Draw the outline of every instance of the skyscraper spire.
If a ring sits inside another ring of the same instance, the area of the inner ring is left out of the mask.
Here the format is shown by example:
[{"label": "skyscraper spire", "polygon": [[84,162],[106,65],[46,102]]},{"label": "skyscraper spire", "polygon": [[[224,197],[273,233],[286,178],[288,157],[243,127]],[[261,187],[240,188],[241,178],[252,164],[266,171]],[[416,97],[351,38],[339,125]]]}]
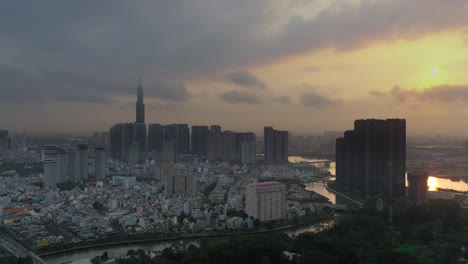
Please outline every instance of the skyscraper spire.
[{"label": "skyscraper spire", "polygon": [[141,73],[139,76],[139,83],[137,88],[137,92],[136,111],[136,123],[145,123],[145,107],[143,97],[144,97],[143,90],[141,83]]}]

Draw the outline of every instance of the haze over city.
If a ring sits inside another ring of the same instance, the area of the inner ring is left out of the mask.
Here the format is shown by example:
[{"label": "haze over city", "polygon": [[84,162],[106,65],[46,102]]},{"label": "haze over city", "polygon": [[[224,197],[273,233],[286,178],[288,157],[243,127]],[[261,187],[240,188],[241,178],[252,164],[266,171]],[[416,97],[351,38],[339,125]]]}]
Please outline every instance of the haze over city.
[{"label": "haze over city", "polygon": [[134,99],[140,73],[145,93],[147,123],[156,122],[160,123],[219,124],[224,128],[260,132],[265,124],[286,128],[295,133],[313,133],[328,130],[343,130],[351,126],[354,119],[401,117],[408,121],[408,135],[421,133],[459,135],[468,133],[465,122],[467,114],[468,80],[465,71],[468,59],[467,36],[468,2],[461,1],[422,0],[370,1],[305,1],[301,0],[207,1],[80,1],[74,2],[52,1],[5,1],[0,4],[0,110],[0,124],[12,131],[35,133],[88,133],[95,130],[108,130],[114,123],[134,121]]}]

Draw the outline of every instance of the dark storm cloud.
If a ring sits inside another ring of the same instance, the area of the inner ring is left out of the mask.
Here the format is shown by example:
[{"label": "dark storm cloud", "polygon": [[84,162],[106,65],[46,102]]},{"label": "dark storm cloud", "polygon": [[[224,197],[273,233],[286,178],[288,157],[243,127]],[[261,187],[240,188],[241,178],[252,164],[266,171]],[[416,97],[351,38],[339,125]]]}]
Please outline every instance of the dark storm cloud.
[{"label": "dark storm cloud", "polygon": [[318,108],[319,108],[336,105],[338,102],[324,95],[319,94],[315,92],[309,92],[302,95],[301,100],[302,105],[309,107]]},{"label": "dark storm cloud", "polygon": [[291,105],[291,103],[290,96],[279,96],[275,98],[275,101],[280,103],[284,105]]},{"label": "dark storm cloud", "polygon": [[[182,101],[190,98],[190,94],[183,84],[193,77],[221,70],[244,67],[274,60],[282,57],[323,48],[349,49],[362,47],[373,41],[415,38],[432,32],[466,25],[468,21],[468,4],[462,0],[452,0],[449,5],[446,0],[427,0],[363,1],[351,4],[339,1],[313,18],[305,18],[297,15],[287,2],[259,0],[222,1],[216,0],[186,1],[114,1],[106,0],[100,1],[86,0],[74,1],[48,0],[40,1],[0,1],[0,61],[11,68],[38,75],[28,79],[17,80],[14,85],[19,91],[4,91],[8,87],[6,81],[0,80],[3,98],[19,101],[41,99],[46,97],[43,92],[56,99],[108,101],[113,93],[132,94],[130,76],[142,72],[146,73],[145,83],[156,85],[145,85],[145,93],[164,99]],[[250,86],[257,79],[244,73],[235,78],[238,84]],[[66,80],[59,76],[61,72],[72,72],[74,77]],[[261,87],[263,83],[259,81],[255,87]],[[53,73],[44,75],[43,71]]]},{"label": "dark storm cloud", "polygon": [[265,89],[266,85],[254,75],[253,74],[249,72],[244,70],[240,70],[240,71],[231,72],[226,75],[227,80],[232,83],[237,85],[255,89]]},{"label": "dark storm cloud", "polygon": [[[36,74],[32,74],[0,65],[0,101],[7,102],[32,102],[55,101],[90,103],[113,103],[112,97],[116,95],[136,95],[136,84],[127,84],[107,82],[77,73],[59,72],[54,73],[46,72],[41,72]],[[171,101],[187,101],[192,96],[182,82],[159,80],[144,87],[146,97],[155,98]]]},{"label": "dark storm cloud", "polygon": [[261,102],[260,98],[256,95],[244,92],[240,92],[235,90],[227,92],[226,92],[222,94],[219,96],[221,100],[228,103],[235,104],[241,103],[250,104],[260,104]]},{"label": "dark storm cloud", "polygon": [[325,10],[315,17],[308,19],[298,16],[292,17],[283,29],[281,36],[281,46],[293,52],[311,50],[321,48],[351,49],[365,46],[372,42],[377,41],[399,39],[414,39],[429,33],[449,28],[465,26],[468,20],[465,15],[468,10],[468,2],[461,0],[453,0],[448,5],[446,0],[396,0],[394,1],[362,1],[353,4],[341,1],[329,9]]},{"label": "dark storm cloud", "polygon": [[153,84],[148,87],[144,87],[147,95],[161,99],[173,101],[184,101],[188,100],[191,96],[186,87],[184,83],[176,81],[162,81],[162,80]]},{"label": "dark storm cloud", "polygon": [[7,102],[32,102],[53,101],[74,102],[97,103],[108,103],[112,102],[111,97],[107,94],[99,92],[99,84],[95,82],[86,82],[86,79],[73,80],[70,76],[63,78],[56,78],[45,75],[32,76],[19,70],[8,68],[0,65],[0,101]]},{"label": "dark storm cloud", "polygon": [[468,85],[439,85],[426,88],[419,90],[404,90],[397,86],[390,91],[390,95],[395,99],[401,102],[412,100],[416,100],[424,102],[435,103],[446,103],[446,104],[458,102],[468,102]]}]

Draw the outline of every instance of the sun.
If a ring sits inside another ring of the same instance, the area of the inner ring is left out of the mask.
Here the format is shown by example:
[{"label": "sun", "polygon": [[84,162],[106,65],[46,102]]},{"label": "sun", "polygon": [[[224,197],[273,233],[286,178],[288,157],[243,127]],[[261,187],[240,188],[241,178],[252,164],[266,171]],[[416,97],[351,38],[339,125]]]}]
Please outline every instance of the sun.
[{"label": "sun", "polygon": [[430,73],[431,76],[435,76],[438,75],[439,71],[436,69],[431,69],[429,73]]},{"label": "sun", "polygon": [[438,182],[436,178],[431,176],[429,176],[427,182],[428,188],[429,186],[428,190],[431,191],[438,191],[436,190],[440,187]]}]

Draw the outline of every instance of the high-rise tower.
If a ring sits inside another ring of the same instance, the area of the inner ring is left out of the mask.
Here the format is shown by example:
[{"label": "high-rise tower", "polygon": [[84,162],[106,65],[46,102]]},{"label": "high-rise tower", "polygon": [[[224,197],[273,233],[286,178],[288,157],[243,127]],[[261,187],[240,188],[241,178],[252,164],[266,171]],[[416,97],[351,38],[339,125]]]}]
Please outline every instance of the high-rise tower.
[{"label": "high-rise tower", "polygon": [[145,123],[145,107],[143,99],[144,95],[143,94],[143,89],[141,85],[141,78],[137,89],[136,114],[136,123]]},{"label": "high-rise tower", "polygon": [[354,192],[358,192],[368,197],[384,196],[390,199],[394,199],[405,196],[406,145],[406,121],[403,119],[390,119],[384,120],[368,119],[366,120],[356,120],[354,130],[350,130],[345,132],[343,137],[336,140],[336,180],[343,189]]},{"label": "high-rise tower", "polygon": [[270,163],[288,163],[288,143],[289,139],[287,131],[274,130],[273,127],[264,127],[264,154],[265,162]]}]

